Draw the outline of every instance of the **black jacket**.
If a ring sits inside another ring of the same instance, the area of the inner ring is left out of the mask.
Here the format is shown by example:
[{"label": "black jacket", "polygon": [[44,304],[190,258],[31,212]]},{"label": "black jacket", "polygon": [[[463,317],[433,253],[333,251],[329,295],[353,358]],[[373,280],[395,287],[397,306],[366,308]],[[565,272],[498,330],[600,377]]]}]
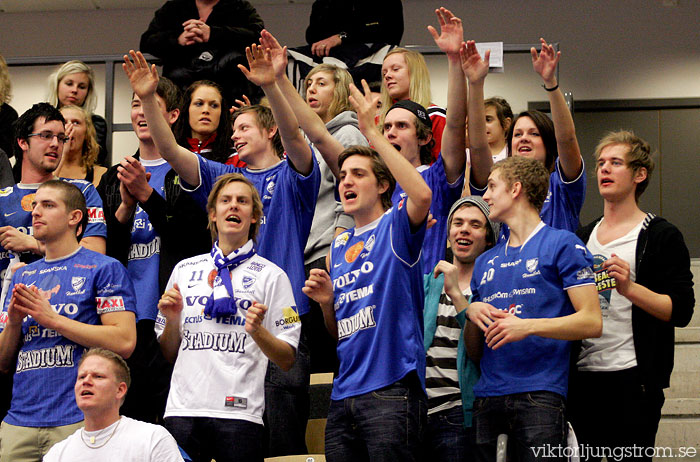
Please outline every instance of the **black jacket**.
[{"label": "black jacket", "polygon": [[[668,387],[674,363],[674,328],[687,326],[692,317],[695,303],[689,253],[681,233],[676,227],[663,218],[648,214],[638,237],[636,249],[636,282],[654,292],[668,295],[672,301],[672,311],[670,323],[660,320],[635,305],[632,308],[632,326],[637,365],[644,386],[664,389]],[[602,217],[577,232],[578,237],[587,243],[593,228]]]},{"label": "black jacket", "polygon": [[347,38],[343,43],[383,43],[396,45],[400,43],[404,29],[402,4],[401,0],[316,0],[313,4],[310,19],[310,24],[306,31],[306,40],[309,45],[345,31]]},{"label": "black jacket", "polygon": [[[164,181],[165,199],[154,190],[147,201],[139,204],[146,212],[152,225],[161,238],[159,276],[159,288],[161,293],[164,291],[174,266],[183,259],[209,252],[212,244],[211,235],[207,227],[207,214],[179,185],[179,177],[172,168],[166,175]],[[121,202],[120,182],[117,176],[117,166],[115,165],[104,174],[97,189],[103,200],[104,214],[107,225],[107,255],[119,260],[126,266],[131,242],[131,232],[133,224],[133,217],[124,225],[117,220],[115,214]],[[134,157],[139,158],[138,152]]]}]

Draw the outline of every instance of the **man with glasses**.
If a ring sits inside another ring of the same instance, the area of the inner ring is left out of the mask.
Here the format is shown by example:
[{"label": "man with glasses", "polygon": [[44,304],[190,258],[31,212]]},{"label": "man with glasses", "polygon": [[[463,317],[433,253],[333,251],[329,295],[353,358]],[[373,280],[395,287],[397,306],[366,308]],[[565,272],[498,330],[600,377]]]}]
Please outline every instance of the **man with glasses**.
[{"label": "man with glasses", "polygon": [[[16,136],[15,152],[17,164],[21,166],[21,181],[16,185],[0,190],[0,279],[2,283],[0,298],[0,307],[4,301],[11,276],[10,268],[19,262],[30,263],[42,257],[45,252],[44,246],[33,237],[32,219],[31,215],[32,205],[37,188],[45,182],[55,178],[53,173],[59,165],[67,138],[64,127],[64,118],[56,108],[47,103],[38,103],[23,114],[15,123]],[[87,203],[88,211],[88,221],[80,245],[101,253],[105,253],[106,239],[106,225],[104,220],[101,199],[91,182],[80,180],[66,180],[81,189]],[[0,418],[4,417],[9,401],[9,388],[4,377],[0,381]]]}]

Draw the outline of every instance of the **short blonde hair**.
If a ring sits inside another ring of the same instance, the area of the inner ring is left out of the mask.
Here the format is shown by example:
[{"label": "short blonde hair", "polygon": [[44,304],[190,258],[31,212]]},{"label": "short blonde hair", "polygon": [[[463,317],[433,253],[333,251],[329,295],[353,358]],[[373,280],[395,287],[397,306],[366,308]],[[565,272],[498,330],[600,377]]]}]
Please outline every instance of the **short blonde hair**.
[{"label": "short blonde hair", "polygon": [[49,76],[48,83],[48,94],[47,98],[49,103],[58,108],[60,104],[58,97],[58,86],[61,80],[68,75],[78,73],[85,73],[88,77],[89,83],[86,98],[82,106],[88,114],[92,114],[96,108],[97,102],[97,96],[95,90],[95,80],[94,73],[91,67],[81,61],[75,60],[66,62],[62,65],[53,73]]},{"label": "short blonde hair", "polygon": [[61,113],[65,110],[75,110],[81,113],[85,121],[86,131],[85,139],[82,148],[82,155],[80,159],[80,165],[89,171],[95,165],[99,151],[99,146],[96,135],[96,130],[93,123],[92,118],[83,107],[72,105],[67,105],[60,108]]},{"label": "short blonde hair", "polygon": [[[398,47],[391,50],[384,59],[391,55],[399,53],[403,54],[409,73],[409,99],[427,108],[431,102],[431,92],[430,77],[426,62],[422,54],[404,48]],[[383,79],[382,78],[381,93],[382,114],[380,118],[380,126],[382,125],[387,112],[394,103],[389,95]]]},{"label": "short blonde hair", "polygon": [[514,157],[508,157],[494,164],[491,169],[492,173],[499,171],[500,178],[505,182],[508,188],[512,187],[515,182],[521,183],[522,188],[528,201],[539,213],[541,210],[548,193],[549,187],[549,179],[550,173],[542,162],[535,159],[519,156]]},{"label": "short blonde hair", "polygon": [[329,116],[332,118],[345,111],[349,111],[353,110],[352,106],[349,101],[349,86],[353,81],[352,77],[348,71],[332,64],[323,63],[316,66],[308,73],[304,81],[304,94],[305,98],[312,75],[323,71],[332,75],[334,83],[333,99],[329,108]]},{"label": "short blonde hair", "polygon": [[620,144],[627,146],[629,150],[626,155],[625,161],[635,174],[642,168],[646,169],[647,177],[641,182],[636,185],[635,194],[635,199],[638,203],[639,198],[648,186],[655,164],[652,158],[651,146],[647,141],[637,136],[632,131],[620,130],[616,131],[608,132],[599,142],[595,149],[594,155],[596,163],[596,172],[598,169],[598,161],[603,149],[611,145]]},{"label": "short blonde hair", "polygon": [[6,103],[9,103],[11,99],[11,93],[12,87],[11,82],[9,76],[9,71],[5,60],[0,53],[0,106]]}]

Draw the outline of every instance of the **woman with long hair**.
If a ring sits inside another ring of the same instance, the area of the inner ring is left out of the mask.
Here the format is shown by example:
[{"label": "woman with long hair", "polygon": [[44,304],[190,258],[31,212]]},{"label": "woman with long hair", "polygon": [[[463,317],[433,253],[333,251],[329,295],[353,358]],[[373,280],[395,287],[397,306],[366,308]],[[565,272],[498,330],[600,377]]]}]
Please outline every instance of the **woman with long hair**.
[{"label": "woman with long hair", "polygon": [[103,174],[106,172],[106,168],[96,164],[99,149],[92,120],[85,109],[74,105],[63,106],[60,110],[66,122],[66,129],[70,140],[64,144],[64,149],[62,159],[55,173],[59,177],[85,180],[91,182],[97,187]]},{"label": "woman with long hair", "polygon": [[[585,197],[586,182],[582,158],[575,132],[574,122],[558,83],[555,70],[561,55],[542,38],[539,54],[533,47],[531,53],[533,68],[542,79],[542,86],[548,95],[552,118],[538,111],[523,111],[515,118],[508,129],[506,141],[509,156],[520,156],[531,157],[542,162],[550,172],[549,192],[540,214],[544,223],[550,226],[575,232],[579,225],[579,216]],[[469,135],[471,154],[471,184],[472,194],[481,194],[485,192],[492,163],[492,159],[487,140],[483,96],[483,84],[488,71],[488,54],[483,61],[475,47],[471,46],[463,50],[463,69],[469,81],[470,92],[469,103]],[[502,227],[502,234],[507,233],[507,227]]]},{"label": "woman with long hair", "polygon": [[186,90],[183,97],[182,109],[174,130],[178,144],[208,159],[227,164],[233,149],[231,139],[232,132],[230,112],[221,86],[210,80],[200,80],[191,84]]},{"label": "woman with long hair", "polygon": [[428,69],[424,58],[420,53],[403,48],[395,48],[386,55],[383,62],[382,69],[381,101],[382,113],[379,121],[381,126],[387,111],[399,100],[410,100],[419,104],[426,108],[432,125],[432,137],[434,144],[431,153],[433,161],[437,159],[441,149],[442,134],[446,123],[446,109],[432,103],[430,80]]},{"label": "woman with long hair", "polygon": [[48,94],[47,98],[49,103],[60,109],[64,106],[71,105],[82,107],[92,120],[92,124],[95,128],[97,141],[99,148],[96,163],[103,166],[107,161],[108,151],[106,145],[107,126],[104,118],[94,113],[97,103],[97,98],[94,73],[91,67],[81,61],[72,60],[65,63],[49,76],[48,83]]}]

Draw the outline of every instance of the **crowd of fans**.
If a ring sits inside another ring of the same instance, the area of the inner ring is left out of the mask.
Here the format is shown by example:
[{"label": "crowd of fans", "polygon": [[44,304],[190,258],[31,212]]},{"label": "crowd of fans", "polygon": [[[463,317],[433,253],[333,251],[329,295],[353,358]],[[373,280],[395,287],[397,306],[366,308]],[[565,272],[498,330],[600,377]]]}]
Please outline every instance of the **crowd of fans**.
[{"label": "crowd of fans", "polygon": [[[9,105],[7,69],[0,56],[0,163],[14,157],[14,173],[0,189],[0,270],[3,283],[0,322],[1,397],[0,460],[127,460],[260,461],[267,457],[306,453],[310,373],[335,373],[325,435],[327,461],[496,460],[498,436],[506,434],[511,460],[540,460],[534,448],[567,446],[575,434],[580,443],[604,449],[653,447],[673,363],[673,328],[688,325],[695,308],[689,254],[677,227],[637,206],[654,168],[650,145],[629,131],[610,132],[585,162],[555,71],[561,56],[546,40],[531,50],[533,69],[550,101],[551,117],[534,110],[514,115],[506,99],[483,95],[490,59],[463,37],[462,21],[444,8],[436,10],[438,26],[427,29],[448,61],[447,108],[431,104],[429,71],[421,54],[398,47],[384,54],[378,92],[341,65],[321,63],[304,75],[301,95],[289,71],[290,52],[277,41],[249,3],[237,0],[171,0],[157,12],[140,46],[163,60],[165,77],[136,50],[124,56],[123,67],[132,87],[131,122],[140,147],[115,165],[106,165],[105,120],[95,114],[94,72],[81,61],[69,61],[51,75],[48,102],[38,103],[19,117]],[[322,57],[361,49],[363,29],[351,23],[320,28],[318,18],[307,34],[311,55]],[[578,217],[586,195],[585,163],[594,166],[604,217],[582,228]],[[341,5],[320,0],[313,6],[316,17]]]}]

